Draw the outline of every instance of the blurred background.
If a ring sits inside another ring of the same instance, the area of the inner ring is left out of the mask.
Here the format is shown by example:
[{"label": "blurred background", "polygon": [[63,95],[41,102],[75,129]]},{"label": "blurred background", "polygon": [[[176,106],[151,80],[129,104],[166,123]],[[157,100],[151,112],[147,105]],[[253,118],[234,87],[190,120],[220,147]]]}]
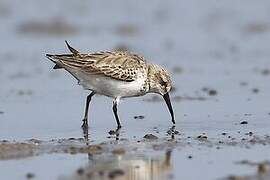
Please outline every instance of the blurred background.
[{"label": "blurred background", "polygon": [[[9,127],[15,128],[28,123],[39,126],[38,134],[49,134],[41,129],[49,123],[57,123],[55,116],[62,116],[62,119],[70,119],[70,123],[62,123],[62,125],[69,124],[71,128],[77,123],[74,119],[81,118],[81,112],[84,106],[84,99],[88,92],[83,91],[81,87],[76,87],[76,81],[62,71],[52,71],[53,64],[45,58],[45,53],[68,53],[64,40],[68,40],[72,46],[83,52],[92,52],[108,50],[126,50],[144,55],[147,61],[165,66],[172,74],[175,89],[174,100],[207,99],[207,92],[211,95],[218,95],[216,100],[223,101],[213,112],[222,110],[229,114],[248,111],[253,111],[254,107],[247,106],[253,92],[260,95],[270,89],[261,89],[270,86],[266,82],[270,73],[269,67],[270,13],[270,3],[266,1],[255,2],[251,0],[239,1],[200,1],[196,0],[188,1],[113,1],[73,1],[69,0],[45,1],[30,0],[26,1],[10,1],[0,0],[0,37],[2,41],[0,51],[0,76],[2,83],[0,87],[1,95],[0,111],[6,112],[5,119],[1,133],[5,137],[9,137]],[[190,114],[190,107],[181,104],[176,107],[178,117],[183,118],[183,114]],[[111,105],[100,104],[104,107],[96,108],[97,114],[105,109],[111,112]],[[200,118],[201,113],[209,115],[199,104],[197,113]],[[234,102],[236,97],[239,104],[237,109],[227,107]],[[269,98],[267,92],[259,100]],[[74,116],[66,115],[67,110],[71,111]],[[265,107],[261,106],[263,112],[269,110]],[[161,118],[167,118],[167,114],[163,113]],[[130,107],[125,108],[121,111],[129,111]],[[23,118],[14,121],[18,116]],[[145,110],[142,106],[138,111]],[[247,87],[246,91],[241,87]],[[30,127],[29,132],[34,128]],[[151,113],[150,109],[147,113]]]},{"label": "blurred background", "polygon": [[[63,41],[67,40],[74,48],[86,53],[109,50],[126,50],[143,55],[148,62],[161,64],[168,69],[172,76],[174,87],[172,98],[176,113],[178,130],[189,136],[196,136],[202,133],[215,137],[225,131],[236,135],[239,130],[244,133],[251,131],[263,135],[270,133],[268,128],[270,113],[269,105],[270,51],[270,2],[266,0],[257,1],[251,0],[225,0],[221,1],[211,0],[204,1],[198,0],[135,0],[120,0],[116,1],[96,0],[25,0],[0,0],[0,82],[0,139],[19,141],[33,138],[47,140],[54,138],[73,137],[81,137],[82,133],[80,127],[83,114],[85,99],[88,93],[78,86],[76,80],[62,70],[56,71],[52,70],[53,64],[44,57],[46,53],[58,54],[69,53]],[[123,102],[119,109],[124,127],[123,137],[143,136],[145,133],[159,128],[159,132],[166,132],[170,126],[169,117],[166,107],[157,97],[150,95],[145,97],[128,100]],[[90,131],[92,141],[101,142],[108,136],[107,132],[115,126],[111,110],[111,100],[104,97],[97,97],[91,106]],[[221,168],[211,175],[204,174],[207,178],[222,177],[230,173],[237,173],[234,166],[229,164],[237,157],[226,157],[228,162],[225,169]],[[205,164],[197,164],[198,173],[193,175],[194,180],[200,176],[200,169]],[[177,177],[188,178],[187,174],[181,174],[174,171]],[[255,149],[249,156],[257,157]],[[176,169],[183,166],[178,163],[173,165]],[[242,121],[247,121],[247,126],[240,125]],[[143,120],[139,120],[134,116],[143,116]],[[193,168],[192,163],[185,168]],[[205,171],[211,171],[206,165]],[[240,172],[252,172],[245,169]],[[175,152],[172,158],[178,157]],[[225,157],[218,153],[217,157]]]}]

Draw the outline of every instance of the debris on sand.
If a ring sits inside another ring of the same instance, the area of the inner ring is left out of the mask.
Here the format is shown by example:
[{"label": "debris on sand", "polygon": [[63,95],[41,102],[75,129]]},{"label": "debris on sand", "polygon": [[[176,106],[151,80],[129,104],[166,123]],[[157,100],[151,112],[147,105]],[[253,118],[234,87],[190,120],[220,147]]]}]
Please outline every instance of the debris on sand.
[{"label": "debris on sand", "polygon": [[206,141],[208,139],[207,135],[203,133],[202,135],[197,136],[197,140],[198,139],[202,141]]},{"label": "debris on sand", "polygon": [[217,90],[211,88],[205,87],[204,88],[203,86],[202,91],[208,93],[209,96],[213,96],[217,95]]},{"label": "debris on sand", "polygon": [[259,34],[269,32],[270,28],[269,24],[266,22],[252,22],[254,23],[247,24],[244,29],[247,33],[254,34]]},{"label": "debris on sand", "polygon": [[208,92],[208,93],[210,96],[214,96],[217,95],[217,91],[213,89],[210,89]]},{"label": "debris on sand", "polygon": [[77,174],[81,176],[82,175],[83,175],[85,171],[84,170],[83,168],[79,168],[78,170],[77,168]]},{"label": "debris on sand", "polygon": [[17,93],[17,95],[22,96],[26,96],[24,95],[29,96],[33,94],[32,90],[18,90]]},{"label": "debris on sand", "polygon": [[245,135],[252,136],[253,134],[253,132],[247,132],[249,133],[245,133]]},{"label": "debris on sand", "polygon": [[261,69],[261,74],[267,76],[265,75],[270,75],[270,69],[263,69],[262,71]]},{"label": "debris on sand", "polygon": [[2,111],[0,111],[0,114],[4,114],[4,112]]},{"label": "debris on sand", "polygon": [[99,145],[90,145],[86,146],[80,147],[73,146],[69,147],[66,151],[66,152],[71,154],[84,153],[98,154],[102,153],[102,149],[103,150],[101,146]]},{"label": "debris on sand", "polygon": [[115,149],[111,152],[116,155],[121,155],[125,154],[126,150],[123,148],[118,148],[116,149]]},{"label": "debris on sand", "polygon": [[108,177],[111,179],[114,179],[119,176],[123,176],[125,173],[122,169],[114,169],[116,170],[112,170],[112,171],[108,173]]},{"label": "debris on sand", "polygon": [[144,119],[146,117],[142,115],[138,115],[140,116],[134,116],[134,119]]},{"label": "debris on sand", "polygon": [[269,173],[269,162],[267,165],[267,162],[263,162],[259,163],[257,168],[258,174],[262,174],[262,175],[267,173],[268,171]]},{"label": "debris on sand", "polygon": [[254,88],[253,87],[252,92],[256,94],[257,92],[258,94],[259,90],[258,88]]},{"label": "debris on sand", "polygon": [[232,175],[227,178],[229,180],[244,180],[246,179],[242,176],[238,176]]},{"label": "debris on sand", "polygon": [[26,176],[27,179],[31,179],[35,177],[35,174],[31,173],[27,173]]},{"label": "debris on sand", "polygon": [[243,125],[248,124],[248,121],[241,121],[240,124]]},{"label": "debris on sand", "polygon": [[34,153],[33,152],[35,148],[35,145],[31,144],[23,143],[1,143],[0,146],[0,158],[1,160],[10,159],[18,159],[26,157],[33,156]]},{"label": "debris on sand", "polygon": [[152,134],[147,134],[142,138],[150,140],[154,140],[158,139],[158,137]]}]

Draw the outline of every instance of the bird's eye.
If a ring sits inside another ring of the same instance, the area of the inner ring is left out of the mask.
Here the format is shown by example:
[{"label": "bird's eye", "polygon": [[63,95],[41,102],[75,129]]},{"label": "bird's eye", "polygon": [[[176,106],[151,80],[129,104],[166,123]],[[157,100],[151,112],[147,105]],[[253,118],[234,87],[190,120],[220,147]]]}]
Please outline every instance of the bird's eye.
[{"label": "bird's eye", "polygon": [[159,82],[161,86],[166,86],[167,83],[164,81],[162,80],[164,79],[160,79],[160,82]]}]

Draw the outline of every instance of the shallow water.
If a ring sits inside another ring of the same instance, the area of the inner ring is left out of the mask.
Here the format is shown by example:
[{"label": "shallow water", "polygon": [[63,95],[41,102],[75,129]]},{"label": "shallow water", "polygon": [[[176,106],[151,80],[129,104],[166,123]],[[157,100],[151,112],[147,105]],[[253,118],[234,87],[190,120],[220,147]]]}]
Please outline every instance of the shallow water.
[{"label": "shallow water", "polygon": [[[0,4],[0,36],[2,40],[0,51],[0,117],[0,139],[4,145],[0,148],[0,166],[0,179],[24,179],[28,178],[43,179],[73,179],[94,178],[112,177],[126,179],[223,179],[231,175],[242,176],[252,179],[260,178],[257,165],[251,166],[236,163],[245,160],[258,163],[269,160],[269,128],[270,122],[269,93],[270,88],[269,39],[270,35],[269,20],[269,2],[265,0],[258,3],[251,0],[233,1],[172,1],[168,2],[158,1],[120,1],[114,2],[100,1],[37,1],[31,0],[23,3],[18,0],[11,1],[3,0]],[[87,94],[67,72],[52,70],[53,65],[45,57],[45,53],[67,53],[64,40],[68,40],[72,46],[84,52],[124,48],[144,55],[149,62],[162,64],[171,72],[175,89],[171,95],[176,117],[176,133],[173,140],[170,131],[172,127],[170,115],[164,102],[152,95],[124,100],[119,107],[119,113],[123,127],[117,141],[115,136],[107,133],[116,126],[112,111],[112,99],[99,96],[94,97],[91,104],[89,116],[90,124],[88,142],[81,139],[84,135],[80,127],[84,109],[84,105]],[[102,150],[90,158],[86,152],[70,152],[71,146],[86,147],[92,145],[102,145]],[[159,139],[147,141],[142,138],[147,134],[154,134]],[[13,147],[14,142],[31,144],[31,148],[22,149],[21,145]],[[122,148],[123,152],[113,153],[114,148]],[[82,168],[85,176],[78,175],[78,168]],[[5,150],[11,145],[15,151]],[[36,144],[30,138],[42,142]],[[144,116],[141,119],[134,116]],[[100,174],[100,168],[105,172]]]}]

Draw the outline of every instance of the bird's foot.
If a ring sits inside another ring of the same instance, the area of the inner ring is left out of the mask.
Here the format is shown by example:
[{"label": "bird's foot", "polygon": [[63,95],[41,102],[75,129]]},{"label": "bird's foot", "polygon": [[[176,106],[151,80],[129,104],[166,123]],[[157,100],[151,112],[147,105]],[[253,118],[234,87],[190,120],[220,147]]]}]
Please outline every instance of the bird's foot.
[{"label": "bird's foot", "polygon": [[116,126],[118,127],[114,130],[110,130],[108,133],[111,135],[119,135],[119,134],[121,127],[122,126]]},{"label": "bird's foot", "polygon": [[171,126],[167,132],[167,135],[171,136],[172,139],[176,138],[175,137],[175,135],[179,135],[180,134],[179,131],[175,130],[175,125]]}]

